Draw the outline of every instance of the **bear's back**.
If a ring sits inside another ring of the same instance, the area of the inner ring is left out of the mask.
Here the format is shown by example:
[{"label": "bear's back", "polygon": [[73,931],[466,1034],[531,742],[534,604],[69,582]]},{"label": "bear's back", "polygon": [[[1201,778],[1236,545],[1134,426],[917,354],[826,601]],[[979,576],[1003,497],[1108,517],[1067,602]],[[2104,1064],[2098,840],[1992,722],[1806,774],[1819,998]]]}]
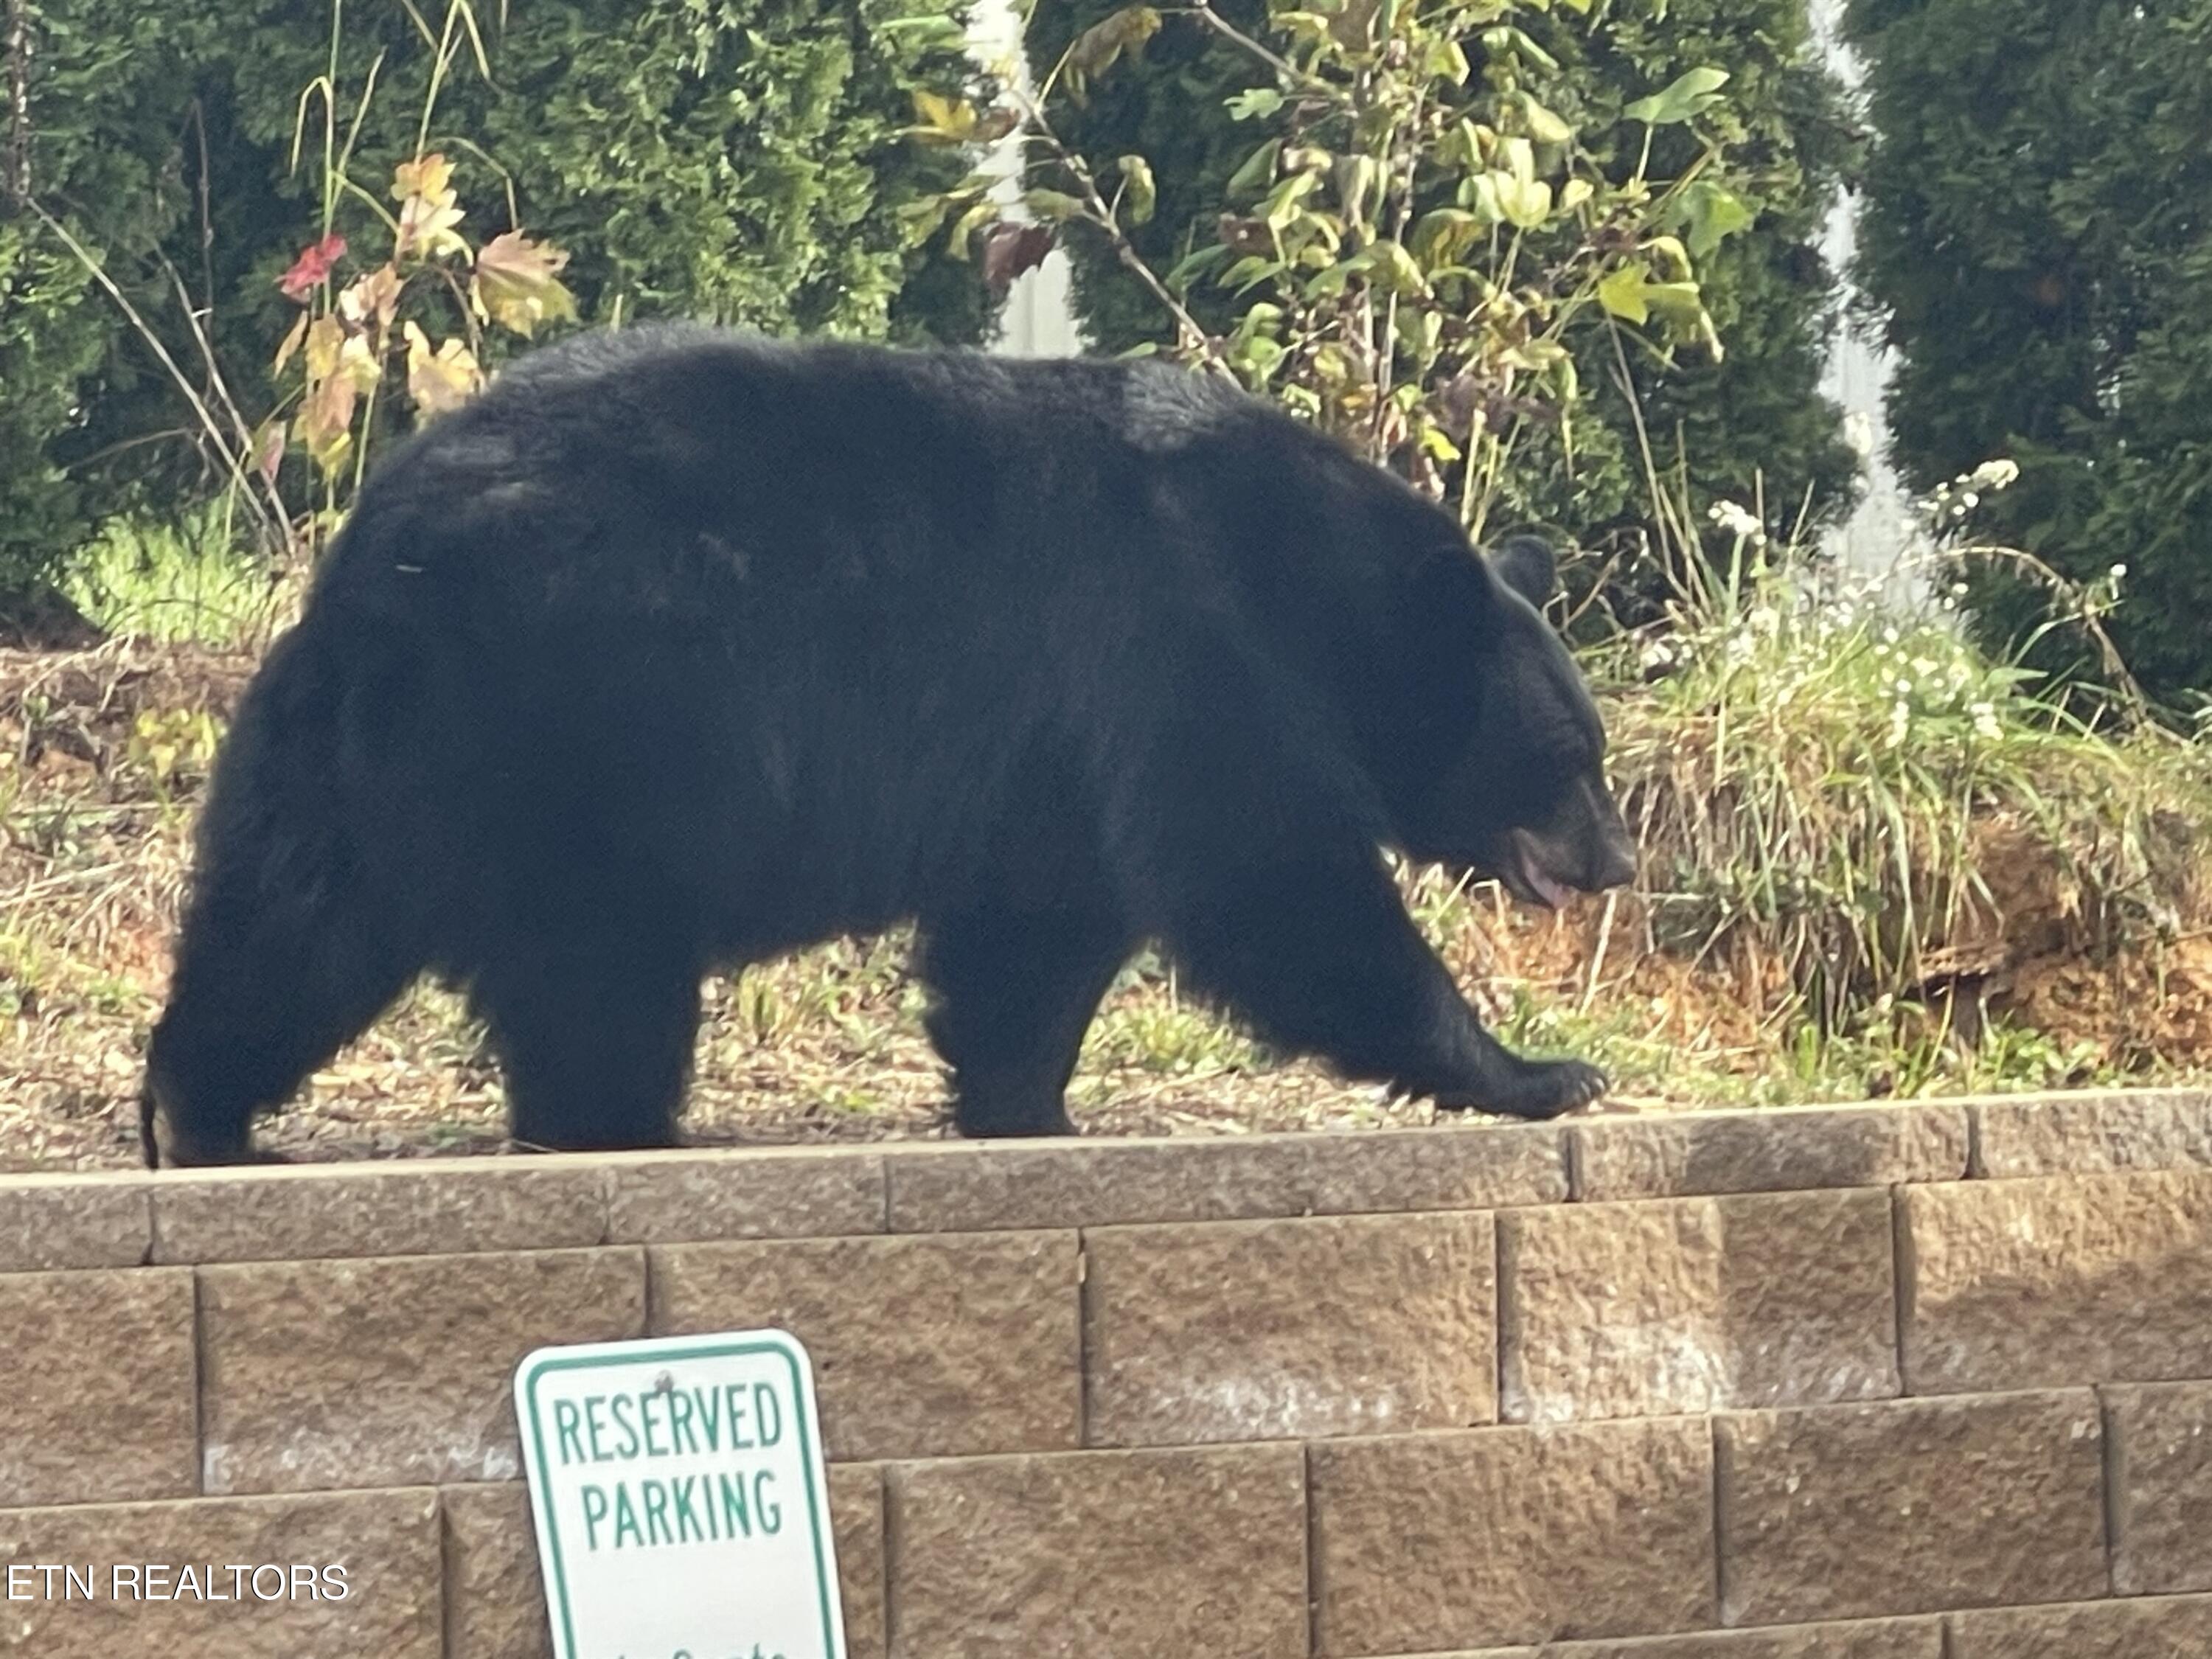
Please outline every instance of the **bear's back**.
[{"label": "bear's back", "polygon": [[[521,358],[477,398],[390,451],[373,475],[319,585],[318,603],[416,611],[465,591],[472,610],[538,605],[563,592],[623,609],[665,595],[695,598],[739,569],[757,595],[831,580],[991,589],[1003,596],[1104,563],[1138,584],[1164,580],[1168,553],[1158,508],[1166,495],[1218,493],[1224,478],[1308,470],[1310,445],[1334,447],[1267,406],[1189,370],[1142,362],[1011,359],[960,350],[906,350],[841,342],[791,343],[695,325],[666,325],[585,335]],[[1216,536],[1200,556],[1224,563],[1284,554]]]}]

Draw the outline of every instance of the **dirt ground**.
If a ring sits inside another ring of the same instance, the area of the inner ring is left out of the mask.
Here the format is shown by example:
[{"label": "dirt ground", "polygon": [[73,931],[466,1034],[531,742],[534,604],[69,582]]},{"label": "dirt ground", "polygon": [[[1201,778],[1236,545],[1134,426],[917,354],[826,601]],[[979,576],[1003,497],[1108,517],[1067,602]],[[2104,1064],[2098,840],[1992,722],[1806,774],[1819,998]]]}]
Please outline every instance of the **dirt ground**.
[{"label": "dirt ground", "polygon": [[[253,665],[245,654],[118,641],[79,652],[0,650],[0,1170],[127,1167],[137,1161],[136,1097],[144,1036],[159,1011],[197,802],[225,716]],[[1784,998],[1776,968],[1739,957],[1694,963],[1650,948],[1640,898],[1589,902],[1557,919],[1511,909],[1492,888],[1452,890],[1433,872],[1409,880],[1413,907],[1477,1005],[1516,1045],[1594,1053],[1617,1079],[1605,1112],[1868,1096],[1908,1087],[1986,1088],[2173,1076],[2212,1068],[2212,938],[2185,936],[2155,956],[2083,953],[2055,885],[2018,887],[2000,938],[1960,943],[1960,994],[2035,1029],[2035,1063],[2001,1075],[1970,1063],[1920,1080],[1879,1046],[1826,1051],[1816,1064],[1790,1060],[1774,1012]],[[905,976],[903,940],[841,941],[709,984],[685,1133],[698,1144],[860,1140],[943,1135],[944,1077],[921,1031],[921,994]],[[1126,972],[1093,1030],[1069,1103],[1080,1127],[1104,1133],[1209,1133],[1427,1123],[1434,1109],[1342,1084],[1316,1065],[1278,1062],[1182,995],[1170,972],[1142,963]],[[334,1159],[506,1150],[498,1074],[454,995],[428,985],[415,990],[261,1132],[264,1143],[297,1158]]]}]

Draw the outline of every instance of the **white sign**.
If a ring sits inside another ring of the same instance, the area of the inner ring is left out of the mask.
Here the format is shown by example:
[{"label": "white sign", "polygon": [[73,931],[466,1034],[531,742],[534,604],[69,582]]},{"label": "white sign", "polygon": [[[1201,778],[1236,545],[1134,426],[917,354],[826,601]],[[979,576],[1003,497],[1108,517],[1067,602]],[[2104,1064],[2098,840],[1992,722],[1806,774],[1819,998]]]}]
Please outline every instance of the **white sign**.
[{"label": "white sign", "polygon": [[842,1618],[811,1363],[800,1342],[783,1331],[760,1331],[544,1348],[518,1368],[515,1395],[556,1659],[846,1659]]}]

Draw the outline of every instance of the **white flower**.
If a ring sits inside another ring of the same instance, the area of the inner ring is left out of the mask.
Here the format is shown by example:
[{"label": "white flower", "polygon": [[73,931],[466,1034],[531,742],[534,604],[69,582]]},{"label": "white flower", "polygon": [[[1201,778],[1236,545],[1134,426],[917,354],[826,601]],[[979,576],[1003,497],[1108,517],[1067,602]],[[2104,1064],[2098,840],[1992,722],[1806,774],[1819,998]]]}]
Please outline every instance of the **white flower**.
[{"label": "white flower", "polygon": [[1993,490],[2000,490],[2017,481],[2021,472],[2017,464],[2009,459],[1999,459],[1984,463],[1964,480],[1971,486]]},{"label": "white flower", "polygon": [[1741,540],[1748,540],[1757,544],[1765,543],[1765,535],[1759,520],[1747,509],[1734,502],[1723,501],[1717,503],[1710,509],[1709,518],[1724,531]]},{"label": "white flower", "polygon": [[1993,704],[1986,701],[1972,705],[1970,710],[1976,735],[1983,739],[1993,741],[2002,735]]},{"label": "white flower", "polygon": [[2116,562],[2110,568],[2109,575],[2113,581],[2118,582],[2126,575],[2129,568],[2125,562]]}]

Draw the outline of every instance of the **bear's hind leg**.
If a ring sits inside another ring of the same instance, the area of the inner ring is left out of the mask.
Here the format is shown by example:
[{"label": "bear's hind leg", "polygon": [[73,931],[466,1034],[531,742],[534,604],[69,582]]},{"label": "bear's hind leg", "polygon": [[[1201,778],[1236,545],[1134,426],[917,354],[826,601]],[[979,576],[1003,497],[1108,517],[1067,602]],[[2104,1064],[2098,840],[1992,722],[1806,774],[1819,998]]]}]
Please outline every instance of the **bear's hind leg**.
[{"label": "bear's hind leg", "polygon": [[988,1138],[1073,1133],[1063,1099],[1083,1039],[1098,1002],[1129,953],[1132,941],[1124,926],[1102,910],[1025,911],[986,905],[924,921],[920,971],[936,995],[927,1024],[933,1042],[954,1074],[956,1124],[965,1136]]},{"label": "bear's hind leg", "polygon": [[513,1138],[526,1146],[554,1152],[625,1150],[672,1146],[690,1073],[699,1018],[702,966],[688,948],[653,938],[643,916],[615,917],[605,930],[565,929],[554,937],[516,938],[503,941],[504,955],[478,971],[471,988],[471,1006],[485,1019],[505,1075]]}]

